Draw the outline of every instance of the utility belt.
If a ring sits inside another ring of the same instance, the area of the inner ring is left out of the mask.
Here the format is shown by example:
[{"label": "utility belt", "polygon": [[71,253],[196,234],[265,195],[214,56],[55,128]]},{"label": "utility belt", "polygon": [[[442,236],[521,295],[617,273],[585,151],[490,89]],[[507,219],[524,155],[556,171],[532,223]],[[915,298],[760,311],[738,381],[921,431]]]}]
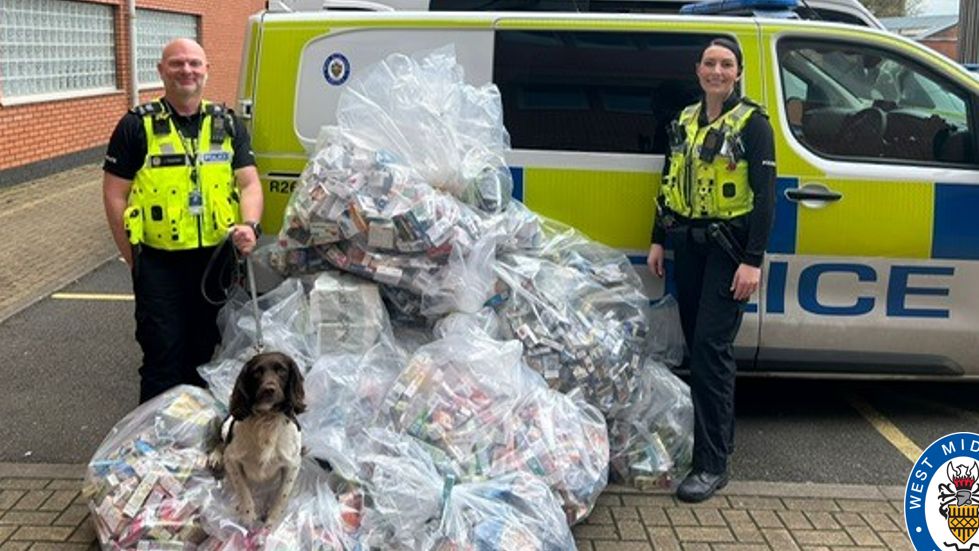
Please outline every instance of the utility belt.
[{"label": "utility belt", "polygon": [[686,218],[675,213],[664,210],[662,214],[663,219],[662,224],[668,234],[684,234],[693,242],[698,245],[702,245],[712,242],[719,246],[736,264],[740,264],[743,260],[745,252],[740,235],[746,235],[747,223],[746,217],[739,217],[728,220]]}]

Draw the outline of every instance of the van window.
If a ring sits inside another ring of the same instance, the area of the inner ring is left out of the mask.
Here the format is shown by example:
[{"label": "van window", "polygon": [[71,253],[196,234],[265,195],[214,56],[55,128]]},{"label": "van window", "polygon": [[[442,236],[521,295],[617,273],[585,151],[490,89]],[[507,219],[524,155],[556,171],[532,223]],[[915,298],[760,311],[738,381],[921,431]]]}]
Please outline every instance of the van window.
[{"label": "van window", "polygon": [[828,157],[870,161],[879,160],[950,165],[977,164],[975,123],[970,114],[972,107],[969,94],[947,79],[896,53],[863,45],[787,39],[779,43],[778,51],[787,118],[794,134],[801,143],[816,153]]},{"label": "van window", "polygon": [[501,91],[504,113],[504,121],[515,149],[661,154],[667,150],[667,126],[683,107],[696,101],[701,93],[695,74],[695,65],[703,49],[715,35],[663,33],[519,31],[496,31],[493,79]]}]

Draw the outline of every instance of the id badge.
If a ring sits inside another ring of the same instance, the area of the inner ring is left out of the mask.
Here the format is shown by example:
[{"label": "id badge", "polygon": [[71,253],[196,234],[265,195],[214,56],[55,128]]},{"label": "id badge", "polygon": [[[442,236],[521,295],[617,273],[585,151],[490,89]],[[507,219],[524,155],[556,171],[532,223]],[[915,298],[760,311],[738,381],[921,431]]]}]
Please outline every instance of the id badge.
[{"label": "id badge", "polygon": [[192,215],[197,216],[203,214],[203,200],[202,195],[199,189],[195,189],[190,192],[189,199],[189,211]]}]

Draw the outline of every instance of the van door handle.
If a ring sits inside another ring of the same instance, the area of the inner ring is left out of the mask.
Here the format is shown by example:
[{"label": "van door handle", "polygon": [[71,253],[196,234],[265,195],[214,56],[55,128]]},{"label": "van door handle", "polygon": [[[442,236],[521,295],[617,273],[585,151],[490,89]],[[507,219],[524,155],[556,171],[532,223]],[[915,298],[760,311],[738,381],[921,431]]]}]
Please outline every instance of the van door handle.
[{"label": "van door handle", "polygon": [[794,202],[801,202],[807,206],[813,207],[824,206],[825,203],[839,201],[843,197],[842,193],[832,190],[821,184],[807,184],[799,188],[794,188],[786,189],[784,194],[787,199]]}]

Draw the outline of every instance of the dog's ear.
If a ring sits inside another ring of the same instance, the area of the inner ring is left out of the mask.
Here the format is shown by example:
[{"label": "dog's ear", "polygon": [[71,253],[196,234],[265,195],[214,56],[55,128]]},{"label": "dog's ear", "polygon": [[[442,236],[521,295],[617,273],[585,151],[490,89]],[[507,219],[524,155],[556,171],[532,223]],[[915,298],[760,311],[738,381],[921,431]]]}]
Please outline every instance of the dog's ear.
[{"label": "dog's ear", "polygon": [[229,412],[231,416],[240,421],[245,419],[252,413],[254,397],[252,395],[251,374],[255,367],[256,363],[256,357],[252,357],[241,369],[232,392],[229,404]]},{"label": "dog's ear", "polygon": [[304,379],[302,374],[295,362],[292,358],[285,356],[285,362],[289,372],[287,385],[284,393],[286,398],[286,407],[290,408],[294,414],[303,413],[306,409],[305,402],[304,383]]}]

